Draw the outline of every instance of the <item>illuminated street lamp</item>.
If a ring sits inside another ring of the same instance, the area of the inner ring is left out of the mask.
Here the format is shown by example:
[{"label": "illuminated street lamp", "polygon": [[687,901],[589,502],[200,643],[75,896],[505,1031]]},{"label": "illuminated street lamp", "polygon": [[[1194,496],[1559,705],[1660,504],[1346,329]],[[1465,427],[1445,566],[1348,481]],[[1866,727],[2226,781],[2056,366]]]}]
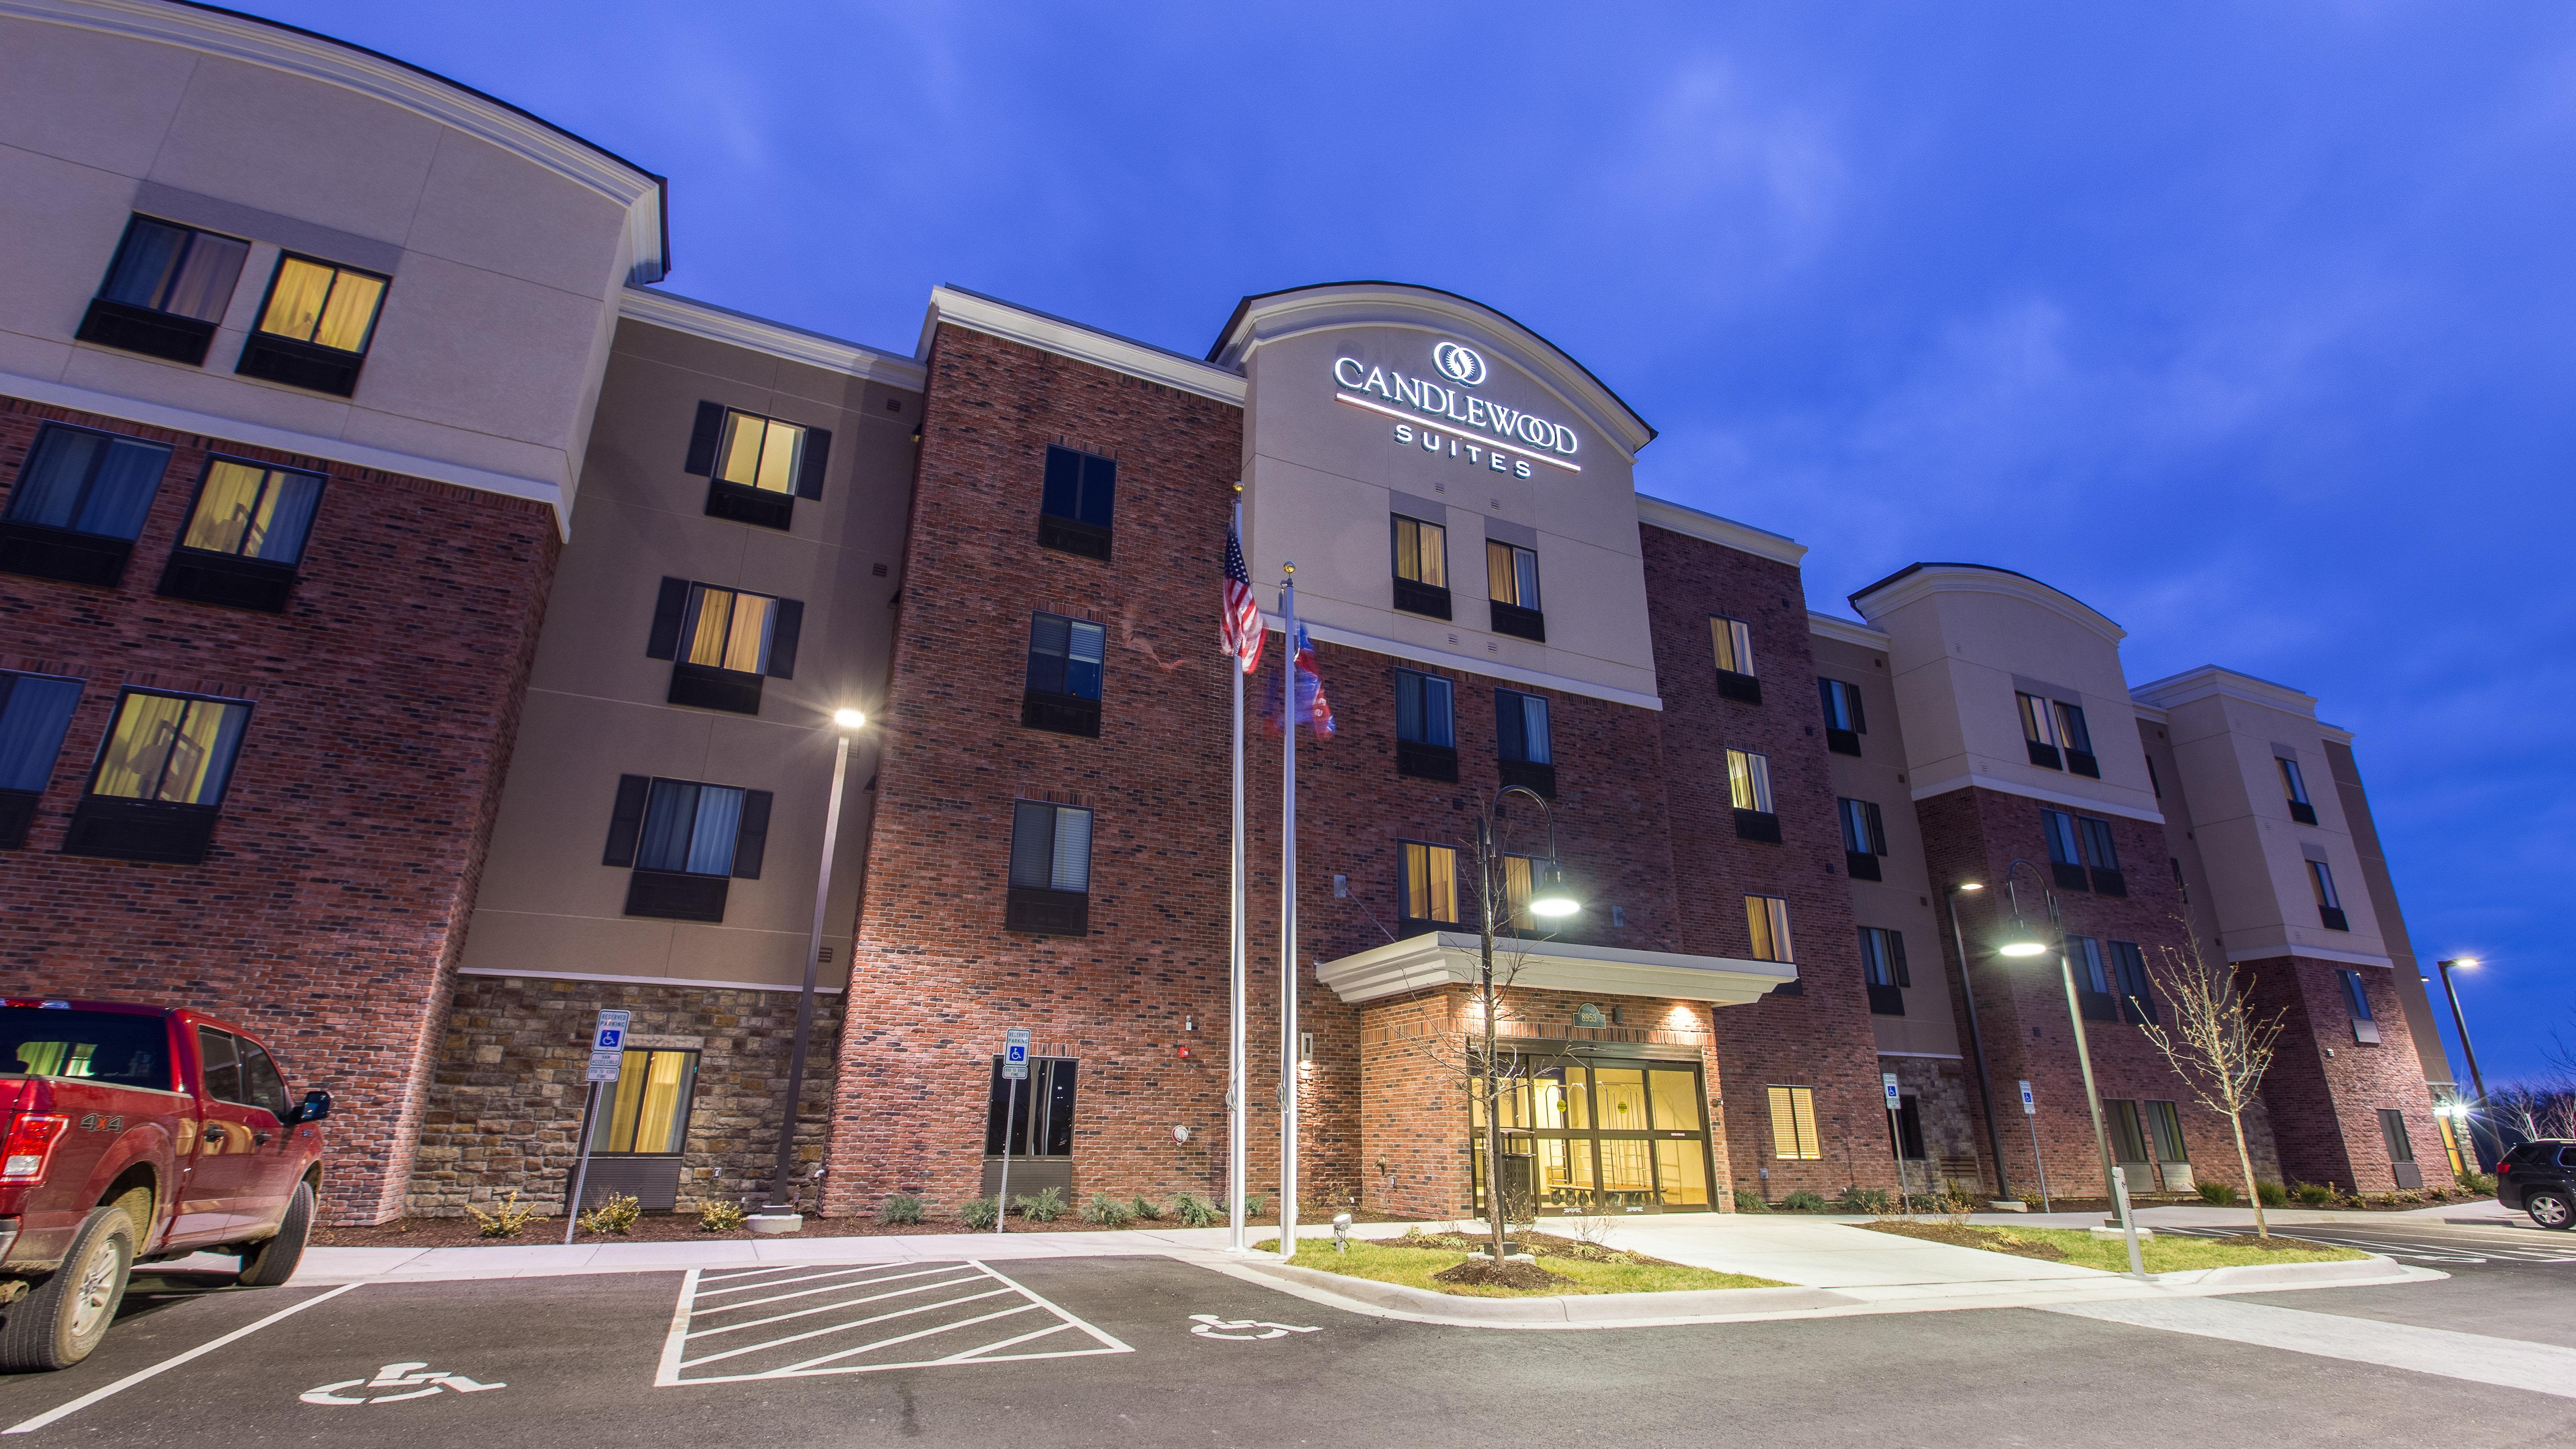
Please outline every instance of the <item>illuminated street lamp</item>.
[{"label": "illuminated street lamp", "polygon": [[808,1052],[828,899],[851,737],[867,722],[863,710],[841,707],[830,716],[836,735],[835,757],[823,835],[811,927],[791,1051],[787,1089],[768,1204],[748,1220],[754,1231],[776,1233],[795,1232],[803,1226],[790,1181],[794,1166],[794,1139]]},{"label": "illuminated street lamp", "polygon": [[1995,1165],[1998,1200],[2012,1200],[2008,1184],[1974,996],[1958,909],[1958,896],[1982,892],[1985,887],[1981,881],[1963,881],[1945,891],[1945,903],[1948,907],[1961,974],[1962,995],[1966,1005],[1972,1059],[1975,1065],[1980,1102],[1984,1112],[1989,1143]]},{"label": "illuminated street lamp", "polygon": [[[2483,1108],[2486,1098],[2482,1078],[2466,1027],[2461,1005],[2451,973],[2454,968],[2476,969],[2481,963],[2477,957],[2459,957],[2436,962],[2454,1016],[2455,1026],[2471,1076],[2478,1107]],[[2499,1137],[2495,1142],[2499,1158],[2504,1148]],[[2474,1123],[2464,1107],[2462,1117]],[[2475,1147],[2473,1124],[2471,1128],[2473,1154]],[[2490,1137],[2496,1137],[2490,1124]]]}]

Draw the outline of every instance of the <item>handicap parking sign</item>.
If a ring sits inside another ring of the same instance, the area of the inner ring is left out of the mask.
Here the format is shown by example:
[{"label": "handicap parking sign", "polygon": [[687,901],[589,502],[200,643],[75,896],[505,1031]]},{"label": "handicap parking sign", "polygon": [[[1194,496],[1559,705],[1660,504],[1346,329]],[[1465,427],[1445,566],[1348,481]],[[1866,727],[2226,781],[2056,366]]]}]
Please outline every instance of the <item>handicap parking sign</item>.
[{"label": "handicap parking sign", "polygon": [[1024,1029],[1009,1029],[1006,1033],[1006,1051],[1003,1066],[1004,1078],[1010,1080],[1026,1080],[1030,1033]]}]

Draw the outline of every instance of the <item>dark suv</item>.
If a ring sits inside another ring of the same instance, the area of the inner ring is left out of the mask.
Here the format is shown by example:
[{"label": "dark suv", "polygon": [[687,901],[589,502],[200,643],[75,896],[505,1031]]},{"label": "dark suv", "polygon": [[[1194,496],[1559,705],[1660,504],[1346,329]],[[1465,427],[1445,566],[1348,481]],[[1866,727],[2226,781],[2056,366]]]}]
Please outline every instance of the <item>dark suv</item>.
[{"label": "dark suv", "polygon": [[2524,1210],[2542,1228],[2565,1230],[2576,1224],[2576,1139],[2535,1139],[2513,1147],[2497,1167],[2497,1199],[2504,1208]]}]

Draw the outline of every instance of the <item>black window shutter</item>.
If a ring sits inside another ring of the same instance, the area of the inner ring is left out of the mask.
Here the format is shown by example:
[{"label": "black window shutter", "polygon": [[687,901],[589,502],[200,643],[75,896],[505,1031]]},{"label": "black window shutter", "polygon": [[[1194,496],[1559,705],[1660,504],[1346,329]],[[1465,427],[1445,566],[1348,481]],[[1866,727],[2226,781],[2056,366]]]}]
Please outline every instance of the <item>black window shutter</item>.
[{"label": "black window shutter", "polygon": [[776,601],[767,675],[784,679],[793,677],[801,628],[802,604],[799,600],[781,599]]},{"label": "black window shutter", "polygon": [[675,658],[691,585],[685,578],[664,577],[661,582],[646,652],[649,658],[669,660]]},{"label": "black window shutter", "polygon": [[1883,932],[1893,983],[1900,987],[1911,987],[1902,935],[1899,931],[1891,929]]},{"label": "black window shutter", "polygon": [[1856,733],[1867,733],[1861,694],[1856,686],[1846,684],[1842,687],[1850,718],[1850,729]]},{"label": "black window shutter", "polygon": [[1841,728],[1840,722],[1836,718],[1834,691],[1834,681],[1819,678],[1820,700],[1825,721],[1829,728]]},{"label": "black window shutter", "polygon": [[1498,690],[1496,694],[1497,741],[1499,757],[1506,760],[1524,760],[1528,758],[1524,715],[1520,695]]},{"label": "black window shutter", "polygon": [[809,500],[816,500],[822,497],[831,436],[828,430],[810,428],[806,430],[795,492],[798,497]]},{"label": "black window shutter", "polygon": [[685,469],[689,473],[701,476],[711,476],[715,465],[726,409],[719,403],[704,401],[699,403]]},{"label": "black window shutter", "polygon": [[627,774],[620,776],[612,820],[603,857],[603,865],[630,869],[634,863],[650,785],[649,776]]},{"label": "black window shutter", "polygon": [[732,874],[736,878],[759,879],[773,797],[769,791],[746,791],[739,824]]}]

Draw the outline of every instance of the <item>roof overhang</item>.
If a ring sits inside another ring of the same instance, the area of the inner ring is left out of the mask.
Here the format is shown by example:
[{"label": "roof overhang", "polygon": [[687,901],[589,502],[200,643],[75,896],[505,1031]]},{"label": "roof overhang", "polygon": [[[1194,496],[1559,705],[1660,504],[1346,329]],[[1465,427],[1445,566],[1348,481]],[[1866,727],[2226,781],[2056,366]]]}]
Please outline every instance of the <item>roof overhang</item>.
[{"label": "roof overhang", "polygon": [[[1497,938],[1497,973],[1509,972],[1514,987],[1608,996],[1638,996],[1732,1004],[1747,1003],[1798,977],[1791,964]],[[1350,1005],[1476,981],[1480,968],[1480,938],[1470,933],[1424,933],[1316,966],[1316,978]]]},{"label": "roof overhang", "polygon": [[1943,592],[1981,592],[2019,599],[2049,610],[2117,645],[2126,632],[2114,621],[2062,591],[2016,571],[1978,564],[1951,562],[1917,562],[1847,596],[1850,604],[1871,622],[1921,598]]}]

